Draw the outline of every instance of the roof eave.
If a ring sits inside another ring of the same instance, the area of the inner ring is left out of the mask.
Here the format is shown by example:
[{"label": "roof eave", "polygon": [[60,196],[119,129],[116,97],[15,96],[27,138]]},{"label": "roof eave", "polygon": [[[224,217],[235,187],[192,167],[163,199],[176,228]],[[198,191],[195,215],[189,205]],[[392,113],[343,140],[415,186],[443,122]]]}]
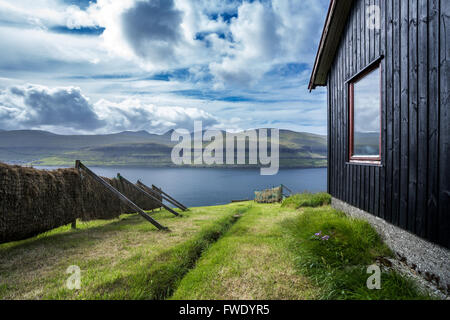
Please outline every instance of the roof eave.
[{"label": "roof eave", "polygon": [[353,0],[331,0],[320,41],[319,46],[310,80],[308,88],[310,91],[314,89],[318,86],[327,86],[327,76],[338,47],[342,33],[346,24],[348,16],[350,12]]}]

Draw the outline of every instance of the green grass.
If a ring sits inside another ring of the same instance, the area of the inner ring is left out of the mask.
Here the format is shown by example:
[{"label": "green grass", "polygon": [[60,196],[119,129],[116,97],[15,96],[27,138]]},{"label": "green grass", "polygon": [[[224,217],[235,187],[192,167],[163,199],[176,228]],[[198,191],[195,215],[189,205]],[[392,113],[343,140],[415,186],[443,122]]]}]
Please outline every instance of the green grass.
[{"label": "green grass", "polygon": [[[170,228],[171,232],[158,231],[144,219],[136,215],[124,215],[114,221],[78,222],[78,230],[73,230],[66,226],[27,240],[0,245],[0,299],[149,299],[164,296],[164,291],[170,292],[170,286],[177,283],[171,280],[182,276],[206,247],[230,227],[236,211],[246,209],[235,205],[226,207],[194,208],[179,218],[165,211],[154,214],[154,218],[164,225]],[[81,270],[81,290],[70,290],[66,288],[65,282],[69,276],[65,270],[71,265],[78,265]]]},{"label": "green grass", "polygon": [[303,207],[317,207],[330,204],[331,202],[331,197],[329,194],[321,192],[323,193],[314,193],[316,194],[308,193],[296,194],[285,199],[282,203],[282,207],[287,207],[297,209]]},{"label": "green grass", "polygon": [[306,277],[298,273],[295,267],[295,257],[289,249],[288,237],[279,223],[285,219],[299,214],[292,210],[280,210],[280,204],[267,204],[263,205],[254,203],[251,208],[219,241],[215,243],[203,254],[196,267],[183,278],[171,299],[186,299],[190,300],[203,299],[223,299],[227,300],[254,299],[282,299],[286,300],[313,299],[318,291]]},{"label": "green grass", "polygon": [[[392,254],[367,222],[352,219],[326,205],[328,197],[324,194],[297,195],[282,205],[245,202],[213,207],[192,208],[181,217],[175,217],[164,210],[153,215],[160,223],[170,228],[172,232],[160,232],[138,215],[124,215],[113,221],[78,222],[77,231],[65,226],[27,240],[0,245],[0,299],[280,299],[285,300],[308,299],[429,299],[429,295],[421,293],[414,283],[395,272],[383,271],[381,278],[381,290],[369,290],[366,286],[368,266]],[[65,271],[72,264],[81,268],[81,290],[70,290],[64,285],[69,276]],[[328,240],[320,240],[325,235],[331,236]],[[320,231],[320,237],[315,236]]]},{"label": "green grass", "polygon": [[[295,252],[298,270],[312,279],[317,286],[321,288],[320,299],[350,299],[359,300],[386,299],[390,300],[401,299],[427,299],[431,297],[420,291],[413,282],[393,271],[381,273],[381,290],[371,290],[367,288],[366,281],[371,274],[367,274],[367,267],[376,263],[378,257],[388,257],[392,255],[390,251],[382,242],[378,234],[367,222],[349,218],[343,213],[326,206],[321,208],[306,208],[303,213],[294,218],[283,222],[284,227],[291,235],[291,249]],[[322,240],[323,236],[329,236],[329,240]],[[321,236],[315,236],[318,232]]]},{"label": "green grass", "polygon": [[[110,298],[154,299],[160,300],[165,299],[171,295],[184,275],[193,267],[203,251],[216,241],[227,231],[237,218],[235,214],[245,212],[246,208],[241,209],[237,209],[233,214],[229,214],[205,228],[201,229],[195,237],[179,244],[163,252],[147,263],[141,265],[130,275],[123,277],[117,278],[112,281],[106,282],[97,287],[96,291],[103,292],[103,297]],[[129,292],[135,292],[130,297]]]}]

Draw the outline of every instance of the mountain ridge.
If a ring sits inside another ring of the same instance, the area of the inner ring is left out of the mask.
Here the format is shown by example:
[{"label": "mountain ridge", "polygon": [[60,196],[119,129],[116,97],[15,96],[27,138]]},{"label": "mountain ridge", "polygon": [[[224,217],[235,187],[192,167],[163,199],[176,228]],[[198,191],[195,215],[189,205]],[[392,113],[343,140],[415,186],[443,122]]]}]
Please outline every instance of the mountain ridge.
[{"label": "mountain ridge", "polygon": [[[162,134],[150,133],[144,130],[138,131],[125,131],[116,133],[99,135],[62,135],[40,130],[13,130],[9,131],[0,131],[0,162],[20,164],[52,166],[71,166],[77,158],[89,165],[114,166],[134,166],[167,167],[173,166],[170,155],[173,147],[178,141],[171,141],[172,129]],[[280,133],[280,167],[321,167],[326,166],[326,136],[283,129]],[[238,136],[244,132],[237,132]],[[204,147],[209,143],[204,142]]]}]

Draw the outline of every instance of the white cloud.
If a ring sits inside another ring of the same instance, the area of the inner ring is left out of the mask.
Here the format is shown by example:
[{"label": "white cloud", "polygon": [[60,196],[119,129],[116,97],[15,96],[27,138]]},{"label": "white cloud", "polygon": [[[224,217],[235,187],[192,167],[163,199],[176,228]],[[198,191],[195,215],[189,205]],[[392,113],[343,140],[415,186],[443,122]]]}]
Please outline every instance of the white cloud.
[{"label": "white cloud", "polygon": [[16,86],[0,92],[0,126],[4,129],[33,128],[39,128],[42,126],[50,126],[69,127],[76,130],[95,130],[103,126],[104,124],[93,110],[88,98],[81,93],[80,89],[75,87],[59,88],[49,88],[32,84],[25,86]]},{"label": "white cloud", "polygon": [[191,130],[195,120],[203,121],[204,127],[210,127],[214,125],[218,122],[216,118],[203,110],[197,108],[171,107],[158,106],[151,104],[146,104],[137,99],[129,99],[116,103],[103,99],[94,104],[94,109],[101,119],[108,123],[104,130],[111,132],[129,130],[147,130],[152,132],[163,133],[170,129],[183,128]]},{"label": "white cloud", "polygon": [[239,8],[238,13],[238,17],[231,22],[230,29],[233,39],[236,44],[230,47],[225,58],[218,62],[211,62],[210,67],[211,71],[218,81],[228,83],[235,83],[241,85],[247,85],[261,78],[264,73],[268,71],[273,64],[277,63],[280,53],[280,45],[281,39],[279,33],[280,23],[279,18],[270,7],[264,5],[258,2],[252,3],[243,3]]},{"label": "white cloud", "polygon": [[[197,65],[208,65],[216,80],[221,84],[253,85],[276,64],[292,62],[311,62],[320,33],[322,21],[316,18],[323,15],[323,3],[316,0],[299,1],[295,0],[274,0],[270,2],[251,2],[180,0],[172,1],[144,0],[99,0],[84,11],[73,5],[65,10],[67,16],[65,24],[70,28],[99,26],[105,28],[101,38],[102,44],[110,54],[136,63],[147,71],[159,71],[169,68],[187,68]],[[232,8],[237,11],[237,16],[228,23],[220,18],[220,13]],[[205,34],[204,39],[195,40],[198,33]],[[219,16],[216,20],[210,18],[213,13]]]},{"label": "white cloud", "polygon": [[[188,128],[188,119],[196,118],[209,120],[214,127],[242,129],[263,126],[270,120],[280,120],[272,126],[308,131],[306,116],[310,117],[310,131],[325,132],[325,95],[307,94],[306,88],[310,71],[307,66],[312,64],[319,39],[328,0],[275,0],[267,1],[179,0],[159,2],[167,6],[157,16],[152,8],[159,0],[100,0],[82,9],[61,0],[38,0],[8,1],[0,0],[0,43],[5,44],[0,51],[0,89],[28,83],[39,83],[50,88],[65,88],[81,87],[84,95],[91,98],[90,107],[104,124],[98,131],[133,129],[128,127],[131,122],[138,124],[139,129],[164,130],[174,123]],[[288,63],[305,64],[298,73],[286,75],[273,74],[273,70]],[[100,27],[104,32],[99,36],[82,34],[83,29]],[[169,81],[154,81],[151,76],[159,73],[169,75]],[[171,77],[179,69],[187,69],[185,78]],[[12,119],[10,125],[2,121],[1,127],[15,127]],[[303,112],[315,107],[317,112]],[[42,123],[41,128],[54,128]],[[138,16],[127,16],[134,11]],[[3,104],[2,115],[6,112]]]},{"label": "white cloud", "polygon": [[216,118],[203,110],[196,108],[156,106],[152,104],[146,104],[137,99],[127,99],[117,103],[102,99],[95,103],[91,102],[89,98],[82,94],[81,89],[74,87],[62,87],[50,88],[43,86],[29,84],[25,86],[14,86],[0,92],[0,128],[9,130],[20,129],[46,129],[50,127],[56,132],[105,133],[129,130],[145,130],[162,133],[174,128],[182,128],[191,129],[195,120],[202,120],[205,127],[210,127],[218,123]]}]

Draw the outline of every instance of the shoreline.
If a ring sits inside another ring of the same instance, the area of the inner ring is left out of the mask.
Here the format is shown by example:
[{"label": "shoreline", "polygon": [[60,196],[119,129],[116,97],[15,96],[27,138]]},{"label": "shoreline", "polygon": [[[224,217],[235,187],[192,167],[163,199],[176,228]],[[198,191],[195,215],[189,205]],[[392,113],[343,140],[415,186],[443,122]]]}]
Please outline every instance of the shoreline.
[{"label": "shoreline", "polygon": [[[260,169],[263,167],[255,166],[175,166],[177,165],[169,166],[162,166],[140,165],[124,165],[116,164],[112,165],[106,164],[96,165],[87,163],[88,166],[94,168],[128,168],[151,169],[247,169],[252,170],[256,169]],[[52,164],[19,164],[3,162],[10,165],[16,165],[20,166],[37,168],[42,167],[68,168],[74,167],[73,165],[63,164],[58,165]],[[326,169],[328,166],[280,166],[279,169]]]}]

